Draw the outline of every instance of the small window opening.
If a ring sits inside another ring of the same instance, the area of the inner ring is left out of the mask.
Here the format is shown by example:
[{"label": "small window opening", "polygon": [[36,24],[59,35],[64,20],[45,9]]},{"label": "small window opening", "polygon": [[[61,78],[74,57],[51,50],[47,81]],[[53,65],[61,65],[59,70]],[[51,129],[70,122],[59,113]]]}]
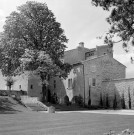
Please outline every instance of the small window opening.
[{"label": "small window opening", "polygon": [[33,85],[31,85],[30,88],[33,89]]}]

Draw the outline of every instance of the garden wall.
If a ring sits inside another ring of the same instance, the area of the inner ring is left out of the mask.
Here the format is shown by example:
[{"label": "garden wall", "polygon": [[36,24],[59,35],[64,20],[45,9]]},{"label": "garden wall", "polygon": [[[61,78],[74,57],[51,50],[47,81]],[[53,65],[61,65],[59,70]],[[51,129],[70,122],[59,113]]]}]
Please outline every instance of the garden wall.
[{"label": "garden wall", "polygon": [[106,96],[108,96],[109,103],[110,107],[113,107],[114,99],[116,98],[117,103],[117,107],[120,108],[124,107],[123,106],[124,103],[126,105],[124,106],[128,109],[134,109],[134,78],[129,78],[131,79],[123,79],[108,81],[103,81],[102,84],[102,89],[103,101],[106,102]]}]

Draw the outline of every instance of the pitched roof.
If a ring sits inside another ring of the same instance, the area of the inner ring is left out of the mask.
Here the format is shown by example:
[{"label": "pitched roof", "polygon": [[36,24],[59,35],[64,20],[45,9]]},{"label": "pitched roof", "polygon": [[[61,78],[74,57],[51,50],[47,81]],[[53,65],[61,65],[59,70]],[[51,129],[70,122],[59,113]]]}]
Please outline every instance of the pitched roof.
[{"label": "pitched roof", "polygon": [[73,64],[71,65],[78,63],[83,60],[85,60],[85,53],[89,51],[89,49],[87,48],[77,47],[76,49],[72,49],[72,50],[65,51],[64,56],[64,62],[66,63]]}]

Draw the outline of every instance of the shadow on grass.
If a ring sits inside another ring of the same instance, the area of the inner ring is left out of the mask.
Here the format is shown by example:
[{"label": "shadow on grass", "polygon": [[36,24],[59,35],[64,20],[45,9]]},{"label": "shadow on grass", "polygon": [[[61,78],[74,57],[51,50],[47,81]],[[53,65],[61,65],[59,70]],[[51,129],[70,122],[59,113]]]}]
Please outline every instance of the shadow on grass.
[{"label": "shadow on grass", "polygon": [[9,100],[7,99],[9,98],[5,98],[3,97],[1,98],[0,99],[0,114],[13,114],[18,112],[22,112],[18,110],[16,110],[12,107],[17,104],[13,103]]},{"label": "shadow on grass", "polygon": [[20,111],[10,108],[12,107],[6,107],[8,106],[2,107],[0,105],[0,114],[16,114],[18,112]]},{"label": "shadow on grass", "polygon": [[69,106],[61,104],[57,104],[45,103],[45,105],[49,106],[47,107],[54,106],[56,111],[81,111],[84,110],[82,111],[86,110],[90,110],[88,108],[76,105],[72,104],[73,105],[67,105]]}]

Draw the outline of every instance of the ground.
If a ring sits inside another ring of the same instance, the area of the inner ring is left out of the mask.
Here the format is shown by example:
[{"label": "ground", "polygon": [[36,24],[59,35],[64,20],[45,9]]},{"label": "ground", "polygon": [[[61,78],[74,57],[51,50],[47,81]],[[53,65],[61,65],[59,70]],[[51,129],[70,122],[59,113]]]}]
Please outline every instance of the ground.
[{"label": "ground", "polygon": [[101,113],[77,112],[64,112],[54,113],[34,112],[21,113],[13,114],[0,114],[0,135],[102,135],[110,130],[119,131],[119,132],[128,128],[132,130],[134,130],[134,115],[126,115],[110,114],[110,112],[109,111],[106,115],[102,110]]}]

